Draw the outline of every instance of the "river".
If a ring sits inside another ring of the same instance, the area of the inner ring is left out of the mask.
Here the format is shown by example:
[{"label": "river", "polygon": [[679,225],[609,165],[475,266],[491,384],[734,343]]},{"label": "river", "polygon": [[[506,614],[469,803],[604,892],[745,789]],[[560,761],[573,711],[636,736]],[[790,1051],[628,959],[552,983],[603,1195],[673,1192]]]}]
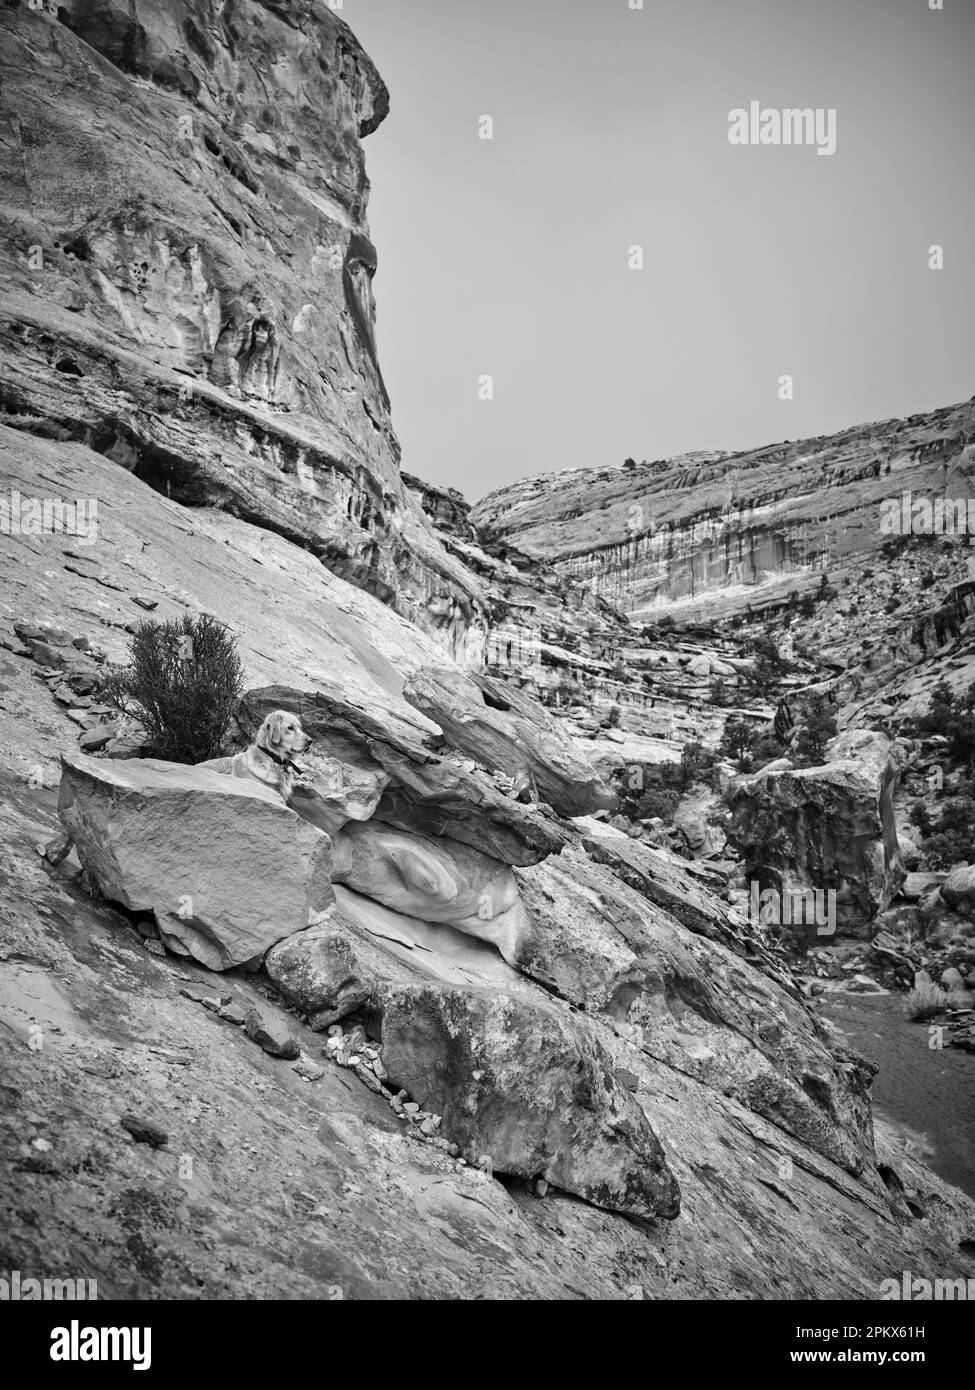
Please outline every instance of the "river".
[{"label": "river", "polygon": [[875,1112],[892,1123],[913,1153],[947,1181],[975,1197],[975,1055],[955,1048],[930,1048],[928,1023],[911,1022],[902,1014],[902,995],[860,995],[834,994],[819,997],[822,1014],[844,1032],[854,1049],[881,1066],[871,1088]]}]

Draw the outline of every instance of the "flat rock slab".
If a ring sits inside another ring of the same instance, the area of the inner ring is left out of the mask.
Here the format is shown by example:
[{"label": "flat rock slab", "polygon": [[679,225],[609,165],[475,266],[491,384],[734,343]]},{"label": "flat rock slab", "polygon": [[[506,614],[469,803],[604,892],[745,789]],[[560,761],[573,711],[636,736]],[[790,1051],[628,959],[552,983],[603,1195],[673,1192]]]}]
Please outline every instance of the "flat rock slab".
[{"label": "flat rock slab", "polygon": [[291,812],[276,795],[260,785],[207,770],[153,760],[115,761],[63,753],[59,813],[82,862],[105,897],[135,912],[153,912],[167,947],[219,971],[260,958],[278,941],[308,926],[309,914],[334,901],[330,880],[331,846],[329,838]]}]

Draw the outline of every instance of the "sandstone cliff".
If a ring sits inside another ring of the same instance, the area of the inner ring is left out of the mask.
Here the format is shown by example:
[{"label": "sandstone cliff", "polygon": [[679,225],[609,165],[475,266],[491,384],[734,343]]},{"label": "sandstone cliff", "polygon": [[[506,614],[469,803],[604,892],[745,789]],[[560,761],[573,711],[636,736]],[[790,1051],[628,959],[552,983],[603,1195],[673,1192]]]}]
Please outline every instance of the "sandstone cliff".
[{"label": "sandstone cliff", "polygon": [[318,0],[250,0],[233,6],[184,0],[66,0],[55,17],[23,5],[5,8],[0,266],[0,410],[17,428],[85,444],[156,489],[191,506],[217,506],[293,539],[331,568],[441,635],[451,649],[480,604],[476,581],[445,554],[399,479],[399,453],[377,355],[371,282],[377,265],[366,218],[368,188],[361,142],[386,116],[389,96],[375,68],[341,18]]},{"label": "sandstone cliff", "polygon": [[525,554],[555,567],[559,574],[585,584],[638,620],[671,614],[684,620],[733,614],[804,589],[827,571],[854,573],[874,559],[887,536],[880,530],[880,502],[909,490],[921,497],[967,498],[975,472],[975,400],[922,415],[854,427],[831,436],[777,444],[736,454],[696,454],[620,468],[581,469],[527,479],[496,491],[475,505],[469,518],[483,535],[520,548]]}]

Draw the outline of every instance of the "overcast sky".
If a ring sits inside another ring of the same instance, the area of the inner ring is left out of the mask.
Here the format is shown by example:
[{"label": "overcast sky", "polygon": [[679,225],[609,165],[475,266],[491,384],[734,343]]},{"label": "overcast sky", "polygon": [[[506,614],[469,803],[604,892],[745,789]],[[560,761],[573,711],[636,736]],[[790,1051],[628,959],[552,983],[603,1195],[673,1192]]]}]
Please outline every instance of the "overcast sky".
[{"label": "overcast sky", "polygon": [[[646,0],[642,12],[615,0],[346,0],[341,10],[391,87],[391,115],[365,145],[372,190],[370,222],[380,261],[375,283],[380,356],[408,471],[473,498],[519,477],[570,466],[603,466],[706,448],[743,448],[952,403],[975,394],[975,0],[946,0],[940,13],[914,0]],[[729,112],[754,101],[766,108],[836,108],[836,153],[819,156],[814,146],[729,144]],[[930,245],[944,246],[944,270],[928,269]],[[494,377],[494,400],[477,399],[481,376]],[[493,117],[494,140],[478,140],[478,119]],[[644,247],[644,270],[627,268],[632,245]],[[779,378],[794,378],[794,400],[780,400]]]}]

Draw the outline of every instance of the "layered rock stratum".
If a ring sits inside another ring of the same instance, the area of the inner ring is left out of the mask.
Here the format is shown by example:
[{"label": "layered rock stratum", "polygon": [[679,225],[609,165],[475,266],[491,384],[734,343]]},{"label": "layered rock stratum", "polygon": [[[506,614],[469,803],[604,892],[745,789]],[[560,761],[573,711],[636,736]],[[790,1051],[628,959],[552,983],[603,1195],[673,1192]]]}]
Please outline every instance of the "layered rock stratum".
[{"label": "layered rock stratum", "polygon": [[[913,1158],[870,1113],[871,1070],[810,1007],[782,960],[721,895],[713,872],[612,830],[593,713],[633,691],[607,747],[650,755],[640,711],[656,707],[670,746],[694,730],[710,679],[747,664],[735,639],[702,629],[652,640],[616,604],[480,524],[462,499],[402,476],[375,350],[361,140],[386,112],[386,89],[347,27],[321,0],[245,0],[233,8],[171,0],[68,0],[56,14],[5,7],[3,296],[0,302],[0,477],[19,496],[98,499],[97,538],[25,529],[0,533],[0,815],[6,882],[0,905],[0,1266],[30,1271],[70,1267],[98,1280],[101,1297],[588,1298],[877,1297],[884,1278],[971,1276],[975,1205]],[[159,769],[101,701],[106,667],[124,659],[136,623],[208,612],[237,634],[246,687],[233,740],[243,747],[270,708],[294,712],[317,739],[289,810],[211,770]],[[281,913],[271,905],[279,873],[290,878]]]},{"label": "layered rock stratum", "polygon": [[919,499],[946,498],[968,500],[975,480],[975,404],[975,400],[923,414],[855,427],[830,436],[781,443],[739,453],[699,453],[617,468],[578,469],[526,479],[489,494],[472,508],[469,521],[486,537],[511,545],[642,620],[669,614],[687,620],[727,616],[750,606],[784,601],[790,589],[801,592],[825,573],[853,573],[868,566],[892,532],[882,528],[882,503],[910,492]]}]

